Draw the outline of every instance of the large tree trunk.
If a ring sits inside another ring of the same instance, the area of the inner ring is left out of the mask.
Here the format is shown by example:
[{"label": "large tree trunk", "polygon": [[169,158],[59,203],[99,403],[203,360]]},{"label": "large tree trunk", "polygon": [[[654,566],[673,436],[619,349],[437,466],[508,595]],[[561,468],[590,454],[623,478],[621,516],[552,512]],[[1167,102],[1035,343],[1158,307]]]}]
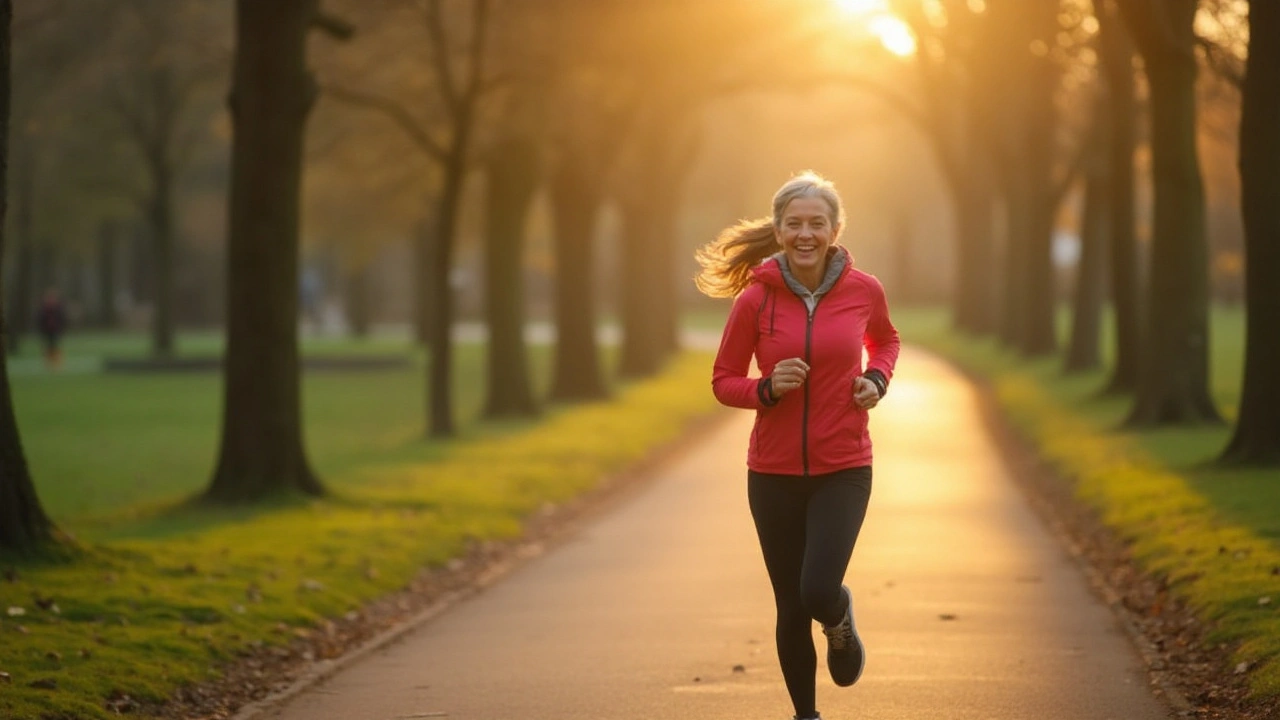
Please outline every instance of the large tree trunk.
[{"label": "large tree trunk", "polygon": [[102,328],[114,328],[119,324],[115,301],[117,292],[117,265],[116,258],[119,232],[117,223],[112,220],[104,220],[99,224],[98,235],[96,269],[97,273],[98,307],[97,319]]},{"label": "large tree trunk", "polygon": [[[1077,268],[1073,300],[1071,333],[1064,364],[1064,372],[1071,373],[1091,370],[1100,366],[1100,339],[1102,307],[1105,297],[1107,199],[1109,184],[1103,148],[1100,143],[1091,153],[1086,169],[1084,206],[1081,221],[1081,252]],[[1097,120],[1105,123],[1105,117],[1099,114]]]},{"label": "large tree trunk", "polygon": [[1108,115],[1107,145],[1109,149],[1108,237],[1111,302],[1114,310],[1116,361],[1107,388],[1107,392],[1129,392],[1136,389],[1143,343],[1140,304],[1141,290],[1135,232],[1134,167],[1136,109],[1134,71],[1134,51],[1126,30],[1111,0],[1102,0],[1094,4],[1100,21],[1099,40],[1102,71],[1105,77],[1106,104]]},{"label": "large tree trunk", "polygon": [[[7,370],[7,356],[4,343],[0,342],[0,548],[7,550],[29,551],[49,541],[53,536],[54,530],[38,499],[23,452],[14,413]],[[11,75],[10,71],[12,0],[0,0],[0,263],[4,256],[5,217],[7,210],[7,181]],[[0,308],[0,335],[6,332],[3,308]]]},{"label": "large tree trunk", "polygon": [[428,426],[427,436],[433,438],[446,438],[455,435],[452,393],[452,330],[454,313],[453,290],[449,275],[453,264],[454,239],[467,169],[466,154],[471,121],[465,120],[457,124],[456,141],[444,166],[444,182],[438,206],[435,234],[430,262],[430,290],[427,394]]},{"label": "large tree trunk", "polygon": [[228,319],[222,442],[217,468],[206,497],[221,502],[243,502],[280,492],[297,491],[318,496],[323,490],[306,457],[302,433],[298,339],[297,335],[298,293],[299,206],[305,122],[316,97],[315,84],[306,67],[306,35],[317,11],[317,0],[237,0],[236,43],[230,104],[233,125],[228,252]]},{"label": "large tree trunk", "polygon": [[596,308],[594,289],[595,222],[602,202],[600,186],[590,178],[581,164],[574,157],[564,157],[552,175],[550,189],[554,222],[554,250],[556,269],[554,292],[554,310],[556,329],[556,344],[551,399],[559,401],[583,401],[606,397],[608,392],[602,376],[595,332]]},{"label": "large tree trunk", "polygon": [[1137,426],[1188,424],[1220,421],[1208,388],[1209,330],[1209,281],[1204,192],[1196,148],[1196,73],[1193,24],[1197,0],[1169,0],[1161,4],[1142,5],[1150,10],[1166,13],[1166,17],[1147,18],[1151,25],[1129,24],[1140,42],[1150,88],[1152,128],[1152,166],[1155,194],[1151,270],[1148,309],[1150,336],[1142,361],[1142,372],[1129,424]]},{"label": "large tree trunk", "polygon": [[1280,372],[1280,294],[1280,174],[1280,95],[1275,90],[1280,87],[1280,6],[1273,0],[1252,0],[1249,7],[1250,39],[1243,95],[1239,156],[1246,255],[1246,342],[1244,379],[1237,425],[1222,458],[1225,463],[1280,466]]},{"label": "large tree trunk", "polygon": [[539,183],[538,151],[530,139],[521,137],[497,144],[491,151],[487,169],[487,213],[485,267],[486,316],[489,333],[487,353],[488,377],[488,395],[484,415],[489,418],[534,416],[538,409],[531,387],[527,348],[524,338],[524,255],[526,219]]}]

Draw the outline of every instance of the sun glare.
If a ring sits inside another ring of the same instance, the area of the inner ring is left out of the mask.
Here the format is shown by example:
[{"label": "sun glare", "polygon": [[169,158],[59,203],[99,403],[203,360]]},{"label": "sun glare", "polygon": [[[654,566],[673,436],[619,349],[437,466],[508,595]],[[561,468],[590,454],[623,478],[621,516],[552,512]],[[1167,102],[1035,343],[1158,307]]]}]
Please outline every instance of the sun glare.
[{"label": "sun glare", "polygon": [[832,0],[837,8],[850,17],[864,23],[869,33],[878,39],[882,46],[892,54],[903,57],[913,54],[917,46],[916,40],[909,26],[891,12],[887,0]]},{"label": "sun glare", "polygon": [[890,52],[901,57],[907,57],[914,53],[917,46],[915,37],[908,26],[901,20],[891,15],[884,15],[872,19],[869,23],[870,30],[879,38],[882,45]]}]

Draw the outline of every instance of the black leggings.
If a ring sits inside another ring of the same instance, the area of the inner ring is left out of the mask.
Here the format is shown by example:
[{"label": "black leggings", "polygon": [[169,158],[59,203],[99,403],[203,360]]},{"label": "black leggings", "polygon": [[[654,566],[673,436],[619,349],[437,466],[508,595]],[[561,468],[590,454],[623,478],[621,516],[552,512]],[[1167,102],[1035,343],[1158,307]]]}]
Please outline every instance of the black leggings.
[{"label": "black leggings", "polygon": [[812,636],[813,619],[830,626],[841,622],[845,609],[841,587],[851,554],[865,517],[873,481],[870,465],[818,476],[806,477],[765,474],[752,471],[748,472],[748,498],[777,607],[776,641],[782,672],[798,718],[815,717],[816,654]]}]

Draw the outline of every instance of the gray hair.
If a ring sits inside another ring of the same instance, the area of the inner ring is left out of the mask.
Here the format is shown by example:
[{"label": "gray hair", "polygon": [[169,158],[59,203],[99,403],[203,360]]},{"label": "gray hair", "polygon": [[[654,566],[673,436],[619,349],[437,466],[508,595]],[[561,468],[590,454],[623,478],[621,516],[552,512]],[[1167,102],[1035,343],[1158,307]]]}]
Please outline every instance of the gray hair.
[{"label": "gray hair", "polygon": [[809,170],[796,175],[786,182],[774,195],[772,204],[773,212],[772,217],[774,227],[780,227],[783,213],[791,201],[800,198],[818,198],[824,201],[830,209],[829,221],[836,227],[844,227],[845,215],[841,199],[832,182],[813,171]]}]

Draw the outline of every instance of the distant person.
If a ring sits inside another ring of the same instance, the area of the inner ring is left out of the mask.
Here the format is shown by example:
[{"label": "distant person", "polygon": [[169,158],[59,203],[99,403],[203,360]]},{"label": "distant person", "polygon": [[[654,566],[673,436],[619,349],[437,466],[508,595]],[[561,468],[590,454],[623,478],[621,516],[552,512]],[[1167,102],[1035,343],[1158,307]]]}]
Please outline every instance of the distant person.
[{"label": "distant person", "polygon": [[[853,267],[853,256],[837,243],[845,222],[841,200],[831,182],[808,171],[790,179],[773,195],[772,216],[731,226],[696,253],[702,268],[695,283],[706,296],[734,298],[714,365],[712,387],[716,398],[725,405],[757,411],[747,454],[747,496],[777,607],[776,642],[781,668],[797,720],[820,717],[815,705],[816,657],[811,623],[818,620],[827,639],[827,664],[835,684],[848,687],[860,679],[866,654],[854,622],[852,596],[843,580],[866,513],[872,485],[872,455],[867,416],[887,391],[899,351],[899,336],[889,317],[884,289],[875,277]],[[748,375],[753,355],[762,376]],[[870,359],[863,370],[864,346]]]},{"label": "distant person", "polygon": [[37,312],[36,323],[37,330],[43,339],[44,347],[44,355],[47,366],[51,369],[56,369],[60,367],[62,359],[60,341],[67,328],[68,323],[65,305],[57,289],[53,287],[46,289]]}]

